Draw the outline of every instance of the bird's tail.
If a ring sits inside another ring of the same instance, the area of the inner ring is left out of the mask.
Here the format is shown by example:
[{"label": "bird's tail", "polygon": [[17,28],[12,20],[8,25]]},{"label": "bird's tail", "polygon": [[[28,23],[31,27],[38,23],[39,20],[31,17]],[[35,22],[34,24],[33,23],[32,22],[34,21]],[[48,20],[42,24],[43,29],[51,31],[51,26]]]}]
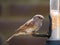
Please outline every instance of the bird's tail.
[{"label": "bird's tail", "polygon": [[6,40],[6,42],[9,42],[15,35],[16,34],[13,35]]},{"label": "bird's tail", "polygon": [[9,36],[8,40],[5,40],[8,42],[15,37],[23,35],[28,35],[24,32],[20,32],[15,34],[13,34],[10,38]]}]

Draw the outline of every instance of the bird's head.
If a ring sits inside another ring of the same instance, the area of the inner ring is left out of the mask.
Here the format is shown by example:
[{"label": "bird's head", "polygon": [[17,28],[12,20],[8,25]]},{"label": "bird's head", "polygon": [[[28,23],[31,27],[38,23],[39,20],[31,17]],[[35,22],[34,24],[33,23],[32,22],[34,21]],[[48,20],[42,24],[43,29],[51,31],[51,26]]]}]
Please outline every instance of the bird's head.
[{"label": "bird's head", "polygon": [[38,14],[33,17],[33,18],[36,22],[38,20],[39,21],[43,21],[45,19],[44,16]]}]

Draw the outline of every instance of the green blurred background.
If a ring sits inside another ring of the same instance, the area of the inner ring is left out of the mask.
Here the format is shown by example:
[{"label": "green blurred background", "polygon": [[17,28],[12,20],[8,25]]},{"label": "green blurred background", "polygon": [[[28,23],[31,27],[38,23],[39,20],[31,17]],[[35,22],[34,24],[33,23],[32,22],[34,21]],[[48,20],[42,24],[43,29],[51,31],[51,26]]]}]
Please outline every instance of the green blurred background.
[{"label": "green blurred background", "polygon": [[0,0],[0,32],[1,38],[2,36],[5,40],[9,38],[8,37],[12,35],[15,30],[21,25],[25,23],[25,22],[31,18],[33,18],[31,17],[37,14],[43,14],[41,15],[45,16],[46,19],[49,20],[48,18],[49,12],[49,0]]}]

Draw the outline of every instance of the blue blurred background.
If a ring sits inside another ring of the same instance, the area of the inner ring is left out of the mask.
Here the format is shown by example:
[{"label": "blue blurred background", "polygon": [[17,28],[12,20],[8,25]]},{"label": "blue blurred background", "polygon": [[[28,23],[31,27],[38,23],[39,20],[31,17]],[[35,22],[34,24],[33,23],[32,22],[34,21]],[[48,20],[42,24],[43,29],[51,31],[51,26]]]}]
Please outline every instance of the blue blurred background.
[{"label": "blue blurred background", "polygon": [[[42,14],[43,16],[45,16],[46,19],[49,21],[48,16],[49,15],[49,0],[0,0],[0,37],[2,37],[5,40],[8,39],[8,37],[10,37],[13,33],[20,25],[24,24],[26,21],[33,17],[33,16],[37,14]],[[42,43],[38,43],[43,45],[45,44],[45,42],[43,43],[43,41],[39,40],[39,42],[42,42]],[[39,38],[43,40],[42,38]],[[46,25],[48,24],[46,23]],[[46,26],[47,27],[47,26]],[[45,29],[46,30],[46,29]],[[45,39],[44,39],[45,40]]]}]

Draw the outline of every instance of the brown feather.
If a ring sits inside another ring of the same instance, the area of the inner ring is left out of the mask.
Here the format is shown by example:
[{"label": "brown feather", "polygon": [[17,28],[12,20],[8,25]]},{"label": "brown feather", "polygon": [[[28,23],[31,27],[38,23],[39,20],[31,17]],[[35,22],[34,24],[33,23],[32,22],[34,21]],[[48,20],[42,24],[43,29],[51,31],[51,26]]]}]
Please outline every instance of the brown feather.
[{"label": "brown feather", "polygon": [[15,34],[21,32],[25,32],[25,30],[31,28],[35,28],[34,22],[31,20],[30,20],[23,25],[18,28],[15,32]]}]

